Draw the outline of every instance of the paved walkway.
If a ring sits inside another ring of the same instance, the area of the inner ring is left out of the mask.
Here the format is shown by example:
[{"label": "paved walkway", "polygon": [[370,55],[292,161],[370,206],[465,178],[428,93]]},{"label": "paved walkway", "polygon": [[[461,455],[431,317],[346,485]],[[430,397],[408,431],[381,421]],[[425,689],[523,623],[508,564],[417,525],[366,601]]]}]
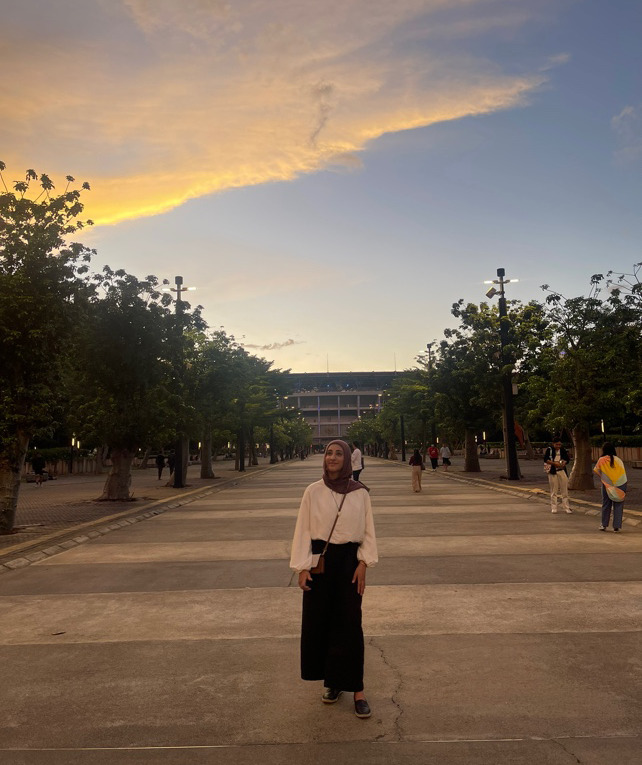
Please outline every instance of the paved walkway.
[{"label": "paved walkway", "polygon": [[[241,474],[234,471],[234,460],[216,460],[214,464],[215,479],[200,479],[200,465],[193,465],[188,468],[186,488],[174,489],[171,485],[167,468],[159,482],[156,467],[140,470],[134,470],[132,474],[132,490],[134,502],[100,502],[95,499],[101,495],[107,475],[74,475],[47,482],[41,486],[34,483],[23,483],[20,489],[15,534],[0,536],[0,565],[84,534],[105,524],[160,508],[200,493],[214,490],[232,480],[236,480]],[[269,461],[261,458],[258,467],[265,467]],[[249,473],[259,468],[248,468]]]},{"label": "paved walkway", "polygon": [[[148,507],[155,507],[200,490],[207,491],[240,476],[231,460],[214,462],[216,477],[215,481],[199,479],[200,465],[189,466],[186,490],[177,490],[167,485],[169,476],[165,470],[162,481],[158,481],[156,468],[133,471],[132,488],[136,502],[130,503],[108,503],[95,501],[102,490],[107,475],[80,475],[66,476],[38,487],[35,483],[23,484],[20,491],[15,535],[0,537],[0,564],[12,556],[8,553],[17,546],[19,550],[42,549],[44,537],[48,546],[51,539],[65,538],[86,528],[86,524],[95,524],[122,513],[136,515]],[[463,457],[455,456],[450,473],[482,484],[486,482],[508,487],[518,492],[547,496],[548,482],[540,460],[532,461],[520,460],[521,481],[505,481],[506,469],[504,460],[480,459],[481,473],[463,473]],[[628,470],[629,486],[625,507],[627,515],[631,518],[642,518],[642,470]],[[596,478],[593,491],[571,491],[571,498],[580,506],[599,506],[601,502],[599,484]],[[260,458],[258,467],[266,467],[269,460]],[[258,468],[248,468],[248,474]]]},{"label": "paved walkway", "polygon": [[598,532],[596,518],[582,513],[551,515],[545,501],[462,481],[455,475],[425,475],[423,494],[412,494],[408,467],[370,459],[364,477],[371,488],[382,562],[370,572],[364,603],[367,694],[375,714],[368,720],[357,720],[347,696],[329,708],[320,702],[321,686],[297,679],[301,595],[286,564],[301,490],[320,475],[321,457],[262,470],[146,521],[125,527],[38,563],[0,576],[0,662],[5,669],[1,686],[0,762],[12,765],[178,765],[281,763],[388,763],[558,765],[640,764],[642,705],[640,696],[642,527],[629,526],[619,535]]}]

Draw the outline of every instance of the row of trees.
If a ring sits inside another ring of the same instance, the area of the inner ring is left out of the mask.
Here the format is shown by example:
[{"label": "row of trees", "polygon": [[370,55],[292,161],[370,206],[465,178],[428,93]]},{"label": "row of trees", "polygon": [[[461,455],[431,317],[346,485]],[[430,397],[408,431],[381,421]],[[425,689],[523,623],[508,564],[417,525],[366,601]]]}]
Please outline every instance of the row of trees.
[{"label": "row of trees", "polygon": [[9,533],[14,526],[21,473],[31,439],[46,437],[60,427],[77,436],[85,446],[109,450],[112,462],[102,499],[129,499],[132,461],[139,450],[192,439],[202,441],[201,476],[213,477],[211,454],[230,441],[235,445],[240,470],[245,469],[245,454],[256,465],[255,443],[270,442],[272,455],[293,452],[311,443],[311,429],[292,411],[280,406],[288,391],[286,372],[272,368],[272,362],[250,354],[222,330],[210,332],[198,307],[181,300],[172,305],[172,298],[154,275],[142,279],[107,266],[99,273],[91,273],[90,262],[96,251],[69,241],[92,221],[83,221],[81,196],[90,186],[75,187],[71,175],[63,192],[57,194],[50,178],[31,170],[9,190],[0,165],[0,370],[0,533]]},{"label": "row of trees", "polygon": [[502,374],[510,373],[519,393],[514,397],[515,415],[528,452],[530,448],[529,431],[548,438],[554,432],[566,432],[573,441],[575,458],[570,480],[571,489],[592,488],[590,434],[599,431],[603,421],[615,432],[639,433],[642,410],[642,284],[639,277],[642,264],[636,264],[632,273],[593,275],[588,296],[567,298],[544,285],[545,301],[508,301],[507,342],[502,356],[500,341],[500,318],[497,306],[458,302],[451,311],[460,323],[455,329],[447,329],[432,362],[420,357],[418,367],[398,375],[387,395],[380,415],[363,418],[352,426],[349,437],[377,445],[383,441],[399,443],[402,416],[408,442],[423,444],[436,441],[436,435],[465,444],[465,470],[480,471],[477,442],[482,432],[502,428]]}]

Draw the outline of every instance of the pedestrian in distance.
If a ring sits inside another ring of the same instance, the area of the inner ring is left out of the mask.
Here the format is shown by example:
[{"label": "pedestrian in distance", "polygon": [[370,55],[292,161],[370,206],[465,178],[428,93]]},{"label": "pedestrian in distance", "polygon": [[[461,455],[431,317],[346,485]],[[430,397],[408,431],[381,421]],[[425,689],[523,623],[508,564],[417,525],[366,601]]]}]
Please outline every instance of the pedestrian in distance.
[{"label": "pedestrian in distance", "polygon": [[46,460],[40,452],[37,452],[31,460],[31,466],[33,471],[36,476],[36,485],[41,486],[44,480],[44,475],[46,464]]},{"label": "pedestrian in distance", "polygon": [[422,491],[421,478],[422,470],[424,470],[423,460],[419,450],[415,448],[413,455],[410,457],[409,464],[412,468],[412,476],[411,476],[413,492],[418,493]]},{"label": "pedestrian in distance", "polygon": [[569,503],[568,490],[568,478],[567,465],[570,460],[567,450],[563,446],[560,438],[554,437],[552,445],[547,448],[544,454],[544,468],[548,475],[551,503],[551,513],[557,513],[558,497],[561,501],[562,509],[568,514],[572,513]]},{"label": "pedestrian in distance", "polygon": [[436,444],[431,444],[428,450],[428,454],[431,464],[433,472],[437,470],[438,467],[439,451],[435,445]]},{"label": "pedestrian in distance", "polygon": [[158,472],[158,480],[161,480],[163,470],[165,466],[165,458],[164,453],[160,452],[156,455],[155,462]]},{"label": "pedestrian in distance", "polygon": [[359,477],[363,467],[363,457],[360,449],[360,445],[358,441],[353,441],[352,444],[351,463],[353,481],[359,481]]},{"label": "pedestrian in distance", "polygon": [[593,470],[598,476],[602,483],[601,491],[602,495],[601,525],[599,530],[604,531],[608,528],[612,510],[613,514],[613,532],[620,532],[623,520],[623,508],[627,490],[628,481],[625,467],[622,461],[616,454],[615,446],[609,442],[604,442],[602,449],[602,455],[598,460]]},{"label": "pedestrian in distance", "polygon": [[303,494],[293,539],[290,566],[298,575],[298,583],[303,593],[301,644],[301,676],[303,680],[324,682],[323,703],[330,704],[337,702],[344,691],[353,692],[355,715],[360,718],[370,717],[371,711],[364,692],[364,641],[362,627],[362,600],[366,585],[366,570],[378,562],[377,546],[370,497],[364,485],[351,479],[352,468],[350,446],[342,440],[334,440],[327,445],[324,457],[322,479],[308,486]]},{"label": "pedestrian in distance", "polygon": [[442,465],[447,472],[451,464],[450,459],[452,455],[451,451],[445,442],[440,449],[440,453],[442,460]]},{"label": "pedestrian in distance", "polygon": [[176,462],[176,458],[174,450],[171,450],[168,455],[167,460],[167,464],[169,468],[169,472],[170,478],[174,471]]}]

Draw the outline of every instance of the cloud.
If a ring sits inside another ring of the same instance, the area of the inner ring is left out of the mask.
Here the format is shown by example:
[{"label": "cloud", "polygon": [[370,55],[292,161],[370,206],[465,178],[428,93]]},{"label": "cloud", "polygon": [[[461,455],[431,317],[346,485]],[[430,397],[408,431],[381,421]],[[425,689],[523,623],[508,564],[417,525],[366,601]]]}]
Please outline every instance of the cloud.
[{"label": "cloud", "polygon": [[357,154],[345,152],[337,154],[328,159],[326,165],[327,169],[337,172],[351,172],[361,170],[364,166],[363,160]]},{"label": "cloud", "polygon": [[[59,177],[69,173],[93,184],[86,213],[102,224],[165,212],[193,198],[219,191],[273,181],[285,181],[325,168],[358,169],[367,144],[384,134],[523,105],[546,78],[541,72],[519,75],[505,74],[491,60],[470,54],[466,35],[485,34],[528,20],[527,3],[515,14],[513,0],[328,0],[323,4],[286,0],[103,0],[79,4],[70,0],[48,0],[45,13],[40,0],[24,0],[11,9],[0,33],[4,69],[12,72],[0,94],[3,121],[3,157],[17,176],[27,167]],[[491,5],[492,23],[483,21]],[[453,32],[439,37],[437,29]]]},{"label": "cloud", "polygon": [[571,59],[571,55],[568,53],[561,53],[554,55],[550,56],[546,62],[540,67],[540,71],[544,72],[558,67],[567,64]]},{"label": "cloud", "polygon": [[617,115],[611,119],[611,125],[616,137],[617,146],[615,155],[618,160],[623,163],[635,162],[642,157],[642,104],[637,106],[628,105]]},{"label": "cloud", "polygon": [[296,341],[293,339],[289,339],[283,342],[275,342],[264,345],[260,345],[244,343],[244,347],[246,348],[258,350],[263,351],[269,351],[280,350],[287,347],[294,345],[302,344],[305,341]]}]

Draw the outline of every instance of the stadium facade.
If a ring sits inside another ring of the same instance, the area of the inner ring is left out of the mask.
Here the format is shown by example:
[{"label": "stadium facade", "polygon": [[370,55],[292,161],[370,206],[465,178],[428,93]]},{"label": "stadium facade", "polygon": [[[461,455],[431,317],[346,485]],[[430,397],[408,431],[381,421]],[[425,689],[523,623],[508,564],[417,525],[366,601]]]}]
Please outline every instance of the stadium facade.
[{"label": "stadium facade", "polygon": [[391,384],[397,372],[366,372],[300,373],[290,372],[292,392],[287,398],[285,405],[300,409],[304,418],[313,429],[313,445],[323,445],[335,438],[345,438],[348,427],[366,411],[380,411],[383,394]]}]

